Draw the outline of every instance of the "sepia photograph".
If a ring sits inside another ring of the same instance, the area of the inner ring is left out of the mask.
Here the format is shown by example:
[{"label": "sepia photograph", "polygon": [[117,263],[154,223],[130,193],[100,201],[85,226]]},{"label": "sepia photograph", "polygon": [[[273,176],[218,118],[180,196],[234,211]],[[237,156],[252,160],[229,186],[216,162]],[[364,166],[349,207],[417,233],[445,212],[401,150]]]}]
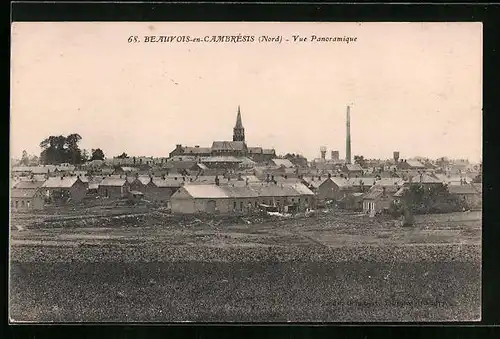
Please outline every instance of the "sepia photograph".
[{"label": "sepia photograph", "polygon": [[483,26],[478,22],[12,22],[11,29],[9,291],[8,310],[10,323],[154,323],[419,322],[481,321],[482,209],[482,71]]}]

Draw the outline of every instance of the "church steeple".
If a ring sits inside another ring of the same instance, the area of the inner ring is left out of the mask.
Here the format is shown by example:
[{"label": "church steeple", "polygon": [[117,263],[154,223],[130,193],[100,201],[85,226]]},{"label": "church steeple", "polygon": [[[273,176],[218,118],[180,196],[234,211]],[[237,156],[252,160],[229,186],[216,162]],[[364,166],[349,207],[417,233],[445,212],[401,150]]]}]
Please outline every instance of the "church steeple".
[{"label": "church steeple", "polygon": [[237,118],[235,127],[233,129],[233,141],[245,141],[245,135],[241,117],[240,106],[238,106]]}]

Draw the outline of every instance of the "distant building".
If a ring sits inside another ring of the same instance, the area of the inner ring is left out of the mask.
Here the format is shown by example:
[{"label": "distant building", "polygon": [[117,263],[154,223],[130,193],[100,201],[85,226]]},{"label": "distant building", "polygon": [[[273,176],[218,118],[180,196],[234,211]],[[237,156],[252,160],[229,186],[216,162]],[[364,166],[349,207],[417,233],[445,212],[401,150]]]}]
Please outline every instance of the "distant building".
[{"label": "distant building", "polygon": [[274,149],[264,149],[261,147],[247,147],[245,136],[245,131],[242,122],[240,107],[238,105],[238,109],[236,123],[233,129],[233,136],[232,140],[214,141],[211,147],[202,147],[198,146],[192,147],[184,146],[181,144],[177,144],[175,149],[169,153],[170,160],[171,159],[176,156],[193,156],[195,159],[213,156],[223,156],[248,157],[254,161],[259,162],[268,161],[276,156],[276,153]]}]

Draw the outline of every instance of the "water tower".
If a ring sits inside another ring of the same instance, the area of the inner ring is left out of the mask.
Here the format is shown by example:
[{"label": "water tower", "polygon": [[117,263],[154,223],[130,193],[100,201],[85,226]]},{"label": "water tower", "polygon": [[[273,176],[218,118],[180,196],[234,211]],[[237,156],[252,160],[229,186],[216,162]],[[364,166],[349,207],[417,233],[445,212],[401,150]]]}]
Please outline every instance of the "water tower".
[{"label": "water tower", "polygon": [[321,158],[322,160],[326,160],[326,154],[327,150],[326,146],[321,146],[320,148]]},{"label": "water tower", "polygon": [[398,151],[394,151],[393,154],[393,158],[396,163],[398,162],[400,156],[400,152]]}]

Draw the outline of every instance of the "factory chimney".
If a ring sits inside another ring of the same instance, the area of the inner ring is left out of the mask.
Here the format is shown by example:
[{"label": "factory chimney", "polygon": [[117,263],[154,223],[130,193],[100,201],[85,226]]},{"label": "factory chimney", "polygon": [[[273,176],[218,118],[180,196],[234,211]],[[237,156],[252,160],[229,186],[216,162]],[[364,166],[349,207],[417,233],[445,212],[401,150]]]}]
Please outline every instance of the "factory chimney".
[{"label": "factory chimney", "polygon": [[351,164],[351,144],[350,125],[350,106],[347,106],[346,123],[346,158],[345,160],[347,164]]}]

